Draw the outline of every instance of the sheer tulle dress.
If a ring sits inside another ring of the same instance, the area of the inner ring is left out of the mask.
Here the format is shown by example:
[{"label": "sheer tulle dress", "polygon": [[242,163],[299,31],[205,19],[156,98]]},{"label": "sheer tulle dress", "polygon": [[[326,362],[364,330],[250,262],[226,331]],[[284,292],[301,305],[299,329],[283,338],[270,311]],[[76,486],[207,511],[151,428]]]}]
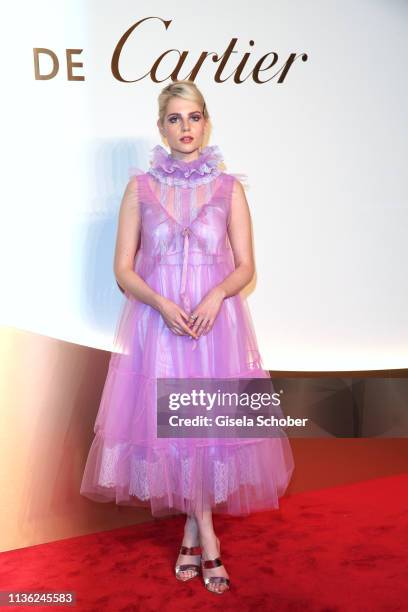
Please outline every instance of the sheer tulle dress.
[{"label": "sheer tulle dress", "polygon": [[[157,433],[156,378],[270,378],[263,368],[252,321],[246,300],[239,294],[224,299],[212,329],[195,340],[187,335],[177,335],[168,328],[158,310],[125,292],[125,300],[115,333],[115,343],[94,427],[95,434],[88,456],[79,493],[95,501],[149,507],[153,516],[198,512],[210,509],[214,512],[241,515],[279,507],[278,498],[284,494],[293,472],[294,462],[289,441],[283,431],[279,437],[257,438],[158,438]],[[205,147],[197,160],[187,162],[173,158],[160,144],[153,151],[148,172],[131,172],[130,181],[135,181],[138,211],[141,217],[141,237],[133,268],[153,290],[179,304],[189,314],[209,290],[224,280],[236,268],[227,231],[230,216],[233,185],[238,178],[221,170],[222,156],[217,144]]]}]

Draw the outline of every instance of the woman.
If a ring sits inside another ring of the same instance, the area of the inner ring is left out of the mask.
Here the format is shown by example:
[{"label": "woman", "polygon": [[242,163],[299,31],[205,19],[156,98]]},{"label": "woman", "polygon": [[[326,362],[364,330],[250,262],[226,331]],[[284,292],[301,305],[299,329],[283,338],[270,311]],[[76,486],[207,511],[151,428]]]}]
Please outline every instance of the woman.
[{"label": "woman", "polygon": [[170,154],[159,144],[154,148],[150,168],[146,173],[136,173],[128,182],[120,209],[114,267],[115,277],[126,298],[115,337],[118,352],[113,353],[94,429],[96,435],[90,449],[80,492],[95,501],[115,501],[119,504],[150,506],[153,516],[183,512],[187,515],[182,544],[175,569],[177,579],[186,581],[202,573],[207,590],[220,594],[230,588],[229,576],[220,558],[220,542],[214,531],[212,512],[245,516],[251,512],[278,507],[278,498],[285,492],[294,467],[290,445],[285,435],[275,438],[158,438],[157,433],[156,378],[270,378],[263,368],[248,307],[239,292],[253,279],[254,267],[249,208],[240,180],[221,170],[222,155],[217,145],[202,147],[208,137],[209,117],[203,96],[192,81],[175,81],[160,92],[158,129],[170,148]]}]

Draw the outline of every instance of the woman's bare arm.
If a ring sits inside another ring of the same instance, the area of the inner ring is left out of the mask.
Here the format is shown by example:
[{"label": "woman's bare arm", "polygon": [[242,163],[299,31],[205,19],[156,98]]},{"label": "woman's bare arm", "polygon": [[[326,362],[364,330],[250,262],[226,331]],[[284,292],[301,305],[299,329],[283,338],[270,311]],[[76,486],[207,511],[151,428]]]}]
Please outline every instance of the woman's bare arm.
[{"label": "woman's bare arm", "polygon": [[225,298],[236,294],[248,284],[252,279],[255,271],[251,230],[251,222],[250,211],[243,187],[240,181],[236,179],[234,182],[232,194],[230,218],[228,226],[228,234],[235,261],[235,270],[229,275],[217,286],[223,293]]},{"label": "woman's bare arm", "polygon": [[162,302],[162,296],[153,290],[133,269],[136,252],[139,241],[141,229],[141,221],[140,204],[138,199],[137,178],[133,177],[129,181],[124,193],[119,213],[118,225],[114,261],[114,271],[115,277],[120,288],[135,296],[139,300],[159,310]]}]

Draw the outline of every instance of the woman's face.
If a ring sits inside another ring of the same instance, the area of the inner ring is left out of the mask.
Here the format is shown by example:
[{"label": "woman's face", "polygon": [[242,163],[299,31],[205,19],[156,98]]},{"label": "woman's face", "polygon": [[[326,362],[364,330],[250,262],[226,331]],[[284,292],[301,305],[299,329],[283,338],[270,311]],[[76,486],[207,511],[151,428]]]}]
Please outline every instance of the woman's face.
[{"label": "woman's face", "polygon": [[202,111],[196,102],[189,101],[178,97],[171,97],[168,103],[162,126],[159,119],[157,124],[161,133],[167,140],[172,155],[177,158],[191,160],[199,157],[199,147],[201,147],[203,142],[207,121],[204,117]]}]

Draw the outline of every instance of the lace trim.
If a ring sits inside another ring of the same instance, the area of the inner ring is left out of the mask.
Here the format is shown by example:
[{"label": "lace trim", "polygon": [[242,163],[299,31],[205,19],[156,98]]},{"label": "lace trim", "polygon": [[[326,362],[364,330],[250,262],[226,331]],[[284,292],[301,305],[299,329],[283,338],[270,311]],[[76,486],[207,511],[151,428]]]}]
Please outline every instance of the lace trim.
[{"label": "lace trim", "polygon": [[[257,471],[252,459],[248,461],[248,455],[239,453],[235,456],[231,456],[224,462],[217,460],[213,460],[213,492],[215,504],[228,500],[228,496],[232,494],[241,485],[260,485],[257,479]],[[129,487],[129,494],[135,496],[144,501],[148,500],[153,497],[162,497],[168,494],[166,486],[166,478],[163,472],[163,465],[160,461],[150,462],[132,455],[130,464]],[[101,466],[97,485],[114,489],[117,485],[126,486],[126,482],[118,482],[118,472],[117,467],[121,452],[125,449],[127,443],[120,443],[111,448],[103,447]],[[193,460],[184,457],[181,461],[181,478],[183,494],[186,498],[191,498],[194,493],[194,484],[192,480],[192,476],[194,469]]]},{"label": "lace trim", "polygon": [[175,158],[160,145],[156,145],[152,150],[151,166],[147,172],[156,178],[160,182],[170,185],[178,185],[189,187],[197,184],[208,183],[221,173],[219,166],[223,160],[223,156],[218,146],[214,145],[208,146],[203,149],[198,159],[190,161],[186,161]]}]

